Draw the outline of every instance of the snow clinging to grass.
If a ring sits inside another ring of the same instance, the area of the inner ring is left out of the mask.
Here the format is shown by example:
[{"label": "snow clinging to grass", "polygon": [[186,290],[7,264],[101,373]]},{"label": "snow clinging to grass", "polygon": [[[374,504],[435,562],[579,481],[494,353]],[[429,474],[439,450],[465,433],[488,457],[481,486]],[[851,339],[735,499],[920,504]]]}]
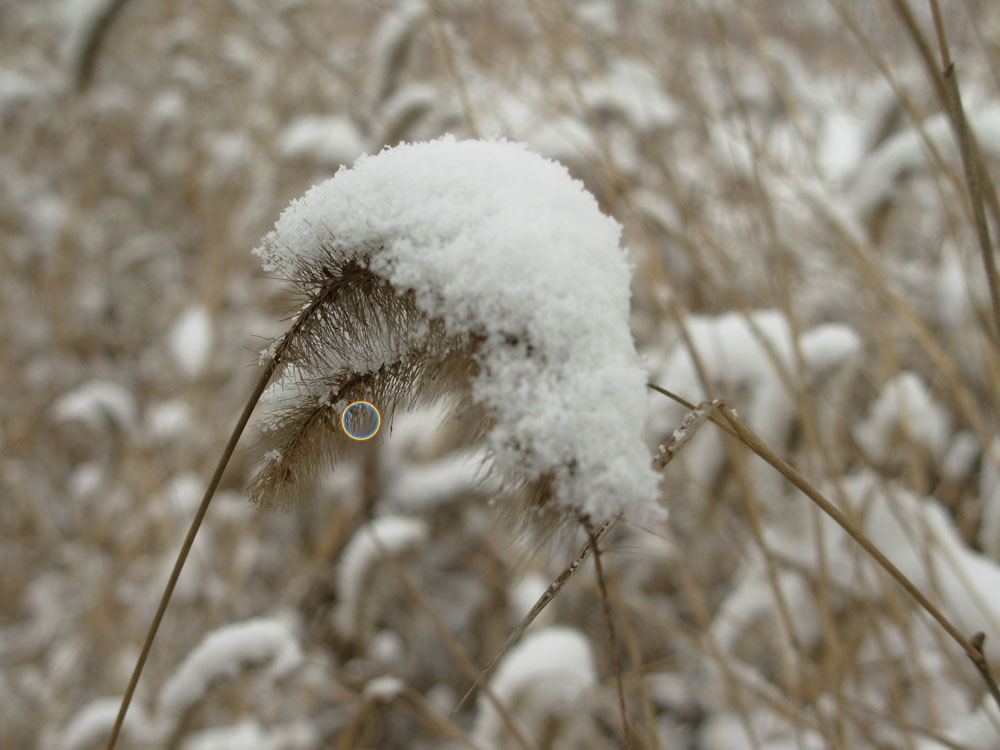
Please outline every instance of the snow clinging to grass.
[{"label": "snow clinging to grass", "polygon": [[222,626],[206,636],[198,646],[189,653],[171,677],[164,683],[159,696],[159,708],[168,714],[181,712],[204,697],[213,681],[226,677],[232,677],[240,673],[246,665],[270,662],[270,674],[277,677],[300,665],[303,658],[297,639],[289,625],[279,619],[257,618],[238,623]]},{"label": "snow clinging to grass", "polygon": [[646,410],[645,380],[628,325],[630,267],[619,244],[621,225],[601,213],[595,199],[560,165],[529,151],[524,145],[503,141],[460,141],[447,137],[428,143],[405,144],[359,160],[290,205],[256,251],[268,271],[290,279],[311,263],[356,261],[390,283],[397,294],[411,293],[420,312],[442,322],[449,337],[475,337],[479,342],[471,397],[492,419],[487,441],[495,467],[504,476],[534,481],[550,474],[555,501],[562,510],[603,521],[623,512],[639,523],[659,517],[657,479],[641,436]]}]

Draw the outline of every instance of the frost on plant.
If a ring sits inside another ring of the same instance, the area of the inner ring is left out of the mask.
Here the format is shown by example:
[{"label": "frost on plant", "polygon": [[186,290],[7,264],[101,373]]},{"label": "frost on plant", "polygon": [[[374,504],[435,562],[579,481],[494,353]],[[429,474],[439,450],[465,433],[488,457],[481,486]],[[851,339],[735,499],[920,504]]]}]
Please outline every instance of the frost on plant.
[{"label": "frost on plant", "polygon": [[628,325],[630,269],[619,243],[620,225],[600,212],[594,198],[560,166],[518,144],[502,141],[460,141],[447,137],[433,142],[403,145],[360,160],[291,204],[257,250],[267,271],[291,280],[302,294],[299,311],[278,358],[282,376],[266,397],[265,436],[281,458],[263,464],[250,494],[263,504],[283,501],[320,463],[354,447],[338,433],[336,405],[363,398],[377,405],[388,422],[397,408],[407,408],[450,392],[464,412],[481,415],[471,438],[483,433],[496,473],[519,492],[523,504],[561,518],[586,514],[599,523],[624,512],[639,523],[659,516],[657,478],[641,436],[646,404],[645,383]]}]

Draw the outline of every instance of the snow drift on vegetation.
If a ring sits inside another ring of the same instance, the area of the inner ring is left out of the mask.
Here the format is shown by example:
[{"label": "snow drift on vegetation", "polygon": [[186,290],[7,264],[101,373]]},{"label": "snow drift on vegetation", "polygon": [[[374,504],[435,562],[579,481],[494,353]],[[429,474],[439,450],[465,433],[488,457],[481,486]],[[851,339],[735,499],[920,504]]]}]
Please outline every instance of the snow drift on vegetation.
[{"label": "snow drift on vegetation", "polygon": [[169,713],[181,712],[204,697],[211,683],[215,680],[236,675],[248,664],[270,663],[271,675],[279,676],[298,666],[303,658],[297,639],[288,623],[272,618],[257,618],[248,621],[222,626],[206,636],[198,646],[190,652],[175,672],[162,687],[159,697],[159,710]]},{"label": "snow drift on vegetation", "polygon": [[619,243],[620,225],[600,212],[595,199],[560,166],[517,144],[501,141],[460,141],[447,137],[433,142],[404,145],[364,158],[291,204],[257,250],[267,270],[294,280],[297,270],[310,263],[356,261],[390,283],[398,294],[412,292],[417,307],[431,319],[440,320],[449,337],[481,339],[471,396],[495,421],[486,440],[501,475],[533,481],[551,473],[556,501],[562,509],[588,514],[598,523],[625,511],[638,522],[658,517],[657,480],[641,437],[646,407],[645,380],[629,330],[629,267]]},{"label": "snow drift on vegetation", "polygon": [[365,593],[371,581],[371,575],[375,565],[381,558],[380,543],[389,554],[398,554],[426,540],[428,536],[427,525],[420,520],[394,516],[388,516],[373,521],[359,530],[344,549],[339,562],[337,578],[339,601],[333,616],[338,631],[345,636],[355,636]]},{"label": "snow drift on vegetation", "polygon": [[[582,633],[570,627],[554,626],[529,635],[506,655],[489,685],[499,701],[512,708],[530,735],[540,740],[543,731],[559,736],[562,732],[571,733],[571,728],[559,729],[561,722],[577,723],[576,730],[580,730],[580,706],[589,691],[597,686],[597,676],[590,644]],[[499,747],[507,731],[494,705],[483,696],[480,701],[473,737],[487,747]]]}]

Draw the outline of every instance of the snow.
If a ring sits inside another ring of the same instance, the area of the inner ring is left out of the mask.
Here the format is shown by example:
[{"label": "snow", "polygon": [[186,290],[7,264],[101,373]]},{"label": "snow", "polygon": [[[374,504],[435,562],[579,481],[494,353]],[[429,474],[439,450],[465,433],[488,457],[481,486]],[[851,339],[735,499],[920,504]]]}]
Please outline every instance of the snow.
[{"label": "snow", "polygon": [[37,96],[42,92],[42,88],[33,82],[26,76],[17,70],[0,66],[0,116]]},{"label": "snow", "polygon": [[663,91],[657,78],[647,65],[635,60],[622,59],[613,61],[601,79],[590,79],[581,87],[583,100],[597,112],[618,112],[637,132],[650,132],[668,128],[677,122],[681,114],[681,107]]},{"label": "snow", "polygon": [[845,324],[833,323],[820,325],[806,331],[800,336],[799,345],[807,367],[813,372],[823,371],[838,365],[862,350],[861,337],[851,328]]},{"label": "snow", "polygon": [[397,516],[386,516],[375,520],[360,529],[345,547],[340,558],[337,573],[338,604],[333,616],[334,622],[339,631],[346,636],[354,635],[367,585],[370,581],[370,574],[374,566],[382,557],[375,536],[389,554],[396,555],[426,540],[429,532],[425,523],[419,520]]},{"label": "snow", "polygon": [[321,740],[319,730],[304,721],[273,727],[262,726],[257,719],[248,718],[238,723],[228,726],[214,727],[193,733],[186,738],[181,746],[182,750],[310,750],[321,747]]},{"label": "snow", "polygon": [[894,436],[898,430],[914,443],[923,446],[933,458],[941,459],[947,449],[951,432],[950,418],[947,410],[934,399],[921,377],[912,371],[903,371],[884,384],[866,419],[855,425],[853,432],[855,439],[875,462],[885,461],[891,453]]},{"label": "snow", "polygon": [[371,680],[365,687],[364,694],[369,697],[381,700],[389,700],[402,693],[405,687],[405,683],[401,678],[390,675],[386,675]]},{"label": "snow", "polygon": [[74,66],[78,65],[86,47],[97,26],[103,20],[117,0],[64,0],[61,16],[61,20],[66,32],[62,51],[64,59]]},{"label": "snow", "polygon": [[[85,705],[74,714],[59,736],[58,746],[59,750],[86,750],[106,741],[117,717],[122,697],[108,697],[95,700]],[[151,741],[153,732],[149,720],[140,704],[133,703],[125,718],[122,734],[124,738],[137,740],[136,745]]]},{"label": "snow", "polygon": [[348,117],[336,115],[332,116],[310,115],[297,118],[279,133],[277,147],[281,156],[287,159],[309,159],[323,165],[334,167],[351,163],[366,150],[364,139],[357,127]]},{"label": "snow", "polygon": [[144,417],[144,431],[151,437],[157,440],[167,441],[181,438],[191,429],[193,422],[191,411],[187,403],[178,399],[171,399],[150,405]]},{"label": "snow", "polygon": [[[954,164],[959,163],[959,155],[947,116],[941,113],[928,118],[922,123],[921,130],[911,128],[888,139],[863,160],[853,180],[851,198],[853,209],[858,216],[865,216],[882,202],[891,199],[896,181],[908,171],[927,168],[931,159],[923,136],[934,146],[945,161]],[[1000,107],[993,106],[966,113],[969,126],[975,133],[984,157],[988,159],[1000,157]]]},{"label": "snow", "polygon": [[991,696],[987,694],[977,708],[969,714],[960,718],[952,717],[952,723],[941,734],[953,744],[949,746],[930,738],[918,738],[915,744],[915,750],[944,750],[951,747],[960,746],[969,750],[994,750],[997,745],[998,726],[1000,728],[1000,712]]},{"label": "snow", "polygon": [[[796,371],[791,328],[784,312],[764,309],[748,313],[730,312],[714,316],[690,315],[686,321],[690,337],[709,378],[718,390],[717,396],[729,399],[745,413],[747,423],[770,445],[779,445],[785,438],[794,418],[797,405],[789,395],[780,373],[786,373],[795,383]],[[861,350],[861,339],[854,330],[843,324],[823,324],[803,332],[798,341],[810,379],[847,362]],[[694,403],[705,400],[707,395],[699,379],[692,354],[683,343],[677,343],[654,380]],[[702,441],[693,442],[685,450],[699,467],[700,476],[713,476],[724,456],[724,451]]]},{"label": "snow", "polygon": [[[588,691],[597,685],[597,675],[590,643],[584,635],[575,629],[564,626],[554,626],[528,635],[507,653],[490,682],[490,687],[499,701],[508,706],[517,705],[523,707],[518,718],[526,724],[543,724],[553,717],[576,714]],[[503,725],[494,705],[484,697],[480,697],[473,737],[485,746],[495,746],[496,738],[503,735]]]},{"label": "snow", "polygon": [[414,511],[426,510],[459,499],[479,487],[485,490],[496,489],[495,483],[481,476],[484,458],[483,454],[460,454],[452,456],[447,456],[432,462],[408,466],[400,470],[387,489],[382,500],[391,507]]},{"label": "snow", "polygon": [[137,408],[133,395],[122,386],[112,382],[103,380],[92,380],[82,384],[59,398],[51,407],[52,416],[58,422],[66,422],[77,421],[96,431],[109,422],[126,432],[130,432],[135,428],[137,420]]},{"label": "snow", "polygon": [[303,658],[298,642],[289,624],[281,620],[272,618],[257,618],[223,626],[208,634],[185,658],[177,669],[161,688],[158,704],[162,712],[179,713],[205,697],[212,682],[222,678],[235,676],[248,664],[270,663],[269,671],[272,676],[279,677],[300,665]]},{"label": "snow", "polygon": [[486,440],[500,474],[532,481],[553,474],[556,502],[565,509],[588,514],[600,523],[626,511],[639,523],[659,517],[657,479],[641,437],[646,405],[645,381],[628,326],[630,268],[619,245],[620,225],[601,214],[593,197],[561,167],[518,144],[502,141],[460,141],[447,137],[429,143],[407,144],[359,159],[352,170],[344,169],[291,204],[257,250],[266,270],[294,279],[297,266],[331,252],[342,259],[358,258],[401,293],[411,290],[422,313],[443,321],[449,337],[481,336],[480,372],[472,381],[472,397],[497,420]]},{"label": "snow", "polygon": [[402,86],[388,98],[381,103],[377,117],[378,142],[393,146],[437,104],[439,97],[439,90],[429,84],[419,83],[412,83]]},{"label": "snow", "polygon": [[[940,599],[944,613],[965,633],[984,631],[987,635],[984,647],[988,660],[1000,659],[1000,609],[993,592],[1000,591],[1000,565],[966,546],[946,509],[934,498],[921,498],[902,488],[885,482],[870,472],[860,472],[841,478],[841,485],[854,513],[862,514],[861,530],[920,590]],[[827,575],[841,590],[879,600],[884,592],[873,574],[874,563],[859,553],[856,543],[832,520],[824,516],[822,522]],[[819,563],[815,557],[816,543],[811,530],[801,535],[789,536],[787,530],[765,530],[765,540],[771,548],[814,569]]]},{"label": "snow", "polygon": [[196,377],[202,372],[208,360],[213,341],[213,328],[209,311],[202,305],[193,305],[185,310],[173,326],[169,334],[169,344],[171,353],[183,373],[192,378]]},{"label": "snow", "polygon": [[425,3],[420,0],[402,0],[394,10],[384,15],[375,30],[369,44],[369,48],[372,60],[365,86],[369,101],[373,104],[382,100],[392,92],[396,85],[401,70],[405,67],[414,33],[424,24],[429,14]]}]

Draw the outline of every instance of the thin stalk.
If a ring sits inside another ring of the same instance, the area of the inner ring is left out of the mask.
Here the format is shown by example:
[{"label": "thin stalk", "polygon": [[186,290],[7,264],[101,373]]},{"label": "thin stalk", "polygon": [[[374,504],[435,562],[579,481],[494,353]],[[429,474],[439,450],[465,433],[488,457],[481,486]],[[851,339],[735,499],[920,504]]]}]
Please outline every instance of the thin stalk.
[{"label": "thin stalk", "polygon": [[330,302],[327,289],[322,289],[302,310],[293,323],[277,343],[260,376],[232,432],[211,478],[176,559],[171,574],[165,587],[122,700],[118,713],[105,750],[114,750],[123,725],[126,714],[159,627],[191,548],[230,459],[260,398],[293,342],[317,312]]},{"label": "thin stalk", "polygon": [[[562,572],[547,588],[493,657],[459,701],[448,718],[453,718],[467,701],[478,686],[488,679],[503,656],[509,649],[523,634],[530,625],[582,566],[593,550],[589,539]],[[615,523],[609,523],[602,526],[595,534],[599,542],[610,530]]]},{"label": "thin stalk", "polygon": [[605,620],[608,632],[610,650],[618,695],[623,731],[623,747],[628,750],[632,747],[631,729],[626,706],[622,673],[622,667],[617,640],[601,558],[601,554],[597,534],[588,517],[582,517],[580,521],[588,537],[589,544],[593,552],[597,582],[600,590]]},{"label": "thin stalk", "polygon": [[172,571],[161,597],[124,695],[107,744],[107,750],[114,750],[129,706],[158,630],[192,546],[229,461],[257,403],[267,386],[278,363],[274,357],[264,369],[238,421],[220,458],[175,561]]},{"label": "thin stalk", "polygon": [[[977,669],[996,704],[1000,708],[1000,691],[982,649],[985,634],[977,633],[968,638],[962,634],[946,615],[923,594],[910,579],[897,568],[853,522],[792,466],[778,456],[747,426],[740,420],[732,409],[719,401],[710,417],[713,422],[723,427],[725,431],[736,437],[756,454],[776,469],[840,526],[929,614],[935,619],[954,641],[958,643]],[[669,397],[690,409],[696,409],[694,405],[660,386],[650,383],[649,387]]]}]

